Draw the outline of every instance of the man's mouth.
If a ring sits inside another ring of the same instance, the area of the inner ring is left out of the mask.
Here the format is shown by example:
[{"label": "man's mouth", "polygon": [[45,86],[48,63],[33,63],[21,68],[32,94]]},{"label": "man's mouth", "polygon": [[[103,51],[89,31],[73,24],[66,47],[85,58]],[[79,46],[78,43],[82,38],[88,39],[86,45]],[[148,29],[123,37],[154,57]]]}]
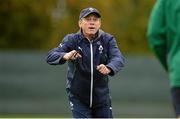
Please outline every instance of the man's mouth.
[{"label": "man's mouth", "polygon": [[95,27],[89,27],[90,30],[95,30]]}]

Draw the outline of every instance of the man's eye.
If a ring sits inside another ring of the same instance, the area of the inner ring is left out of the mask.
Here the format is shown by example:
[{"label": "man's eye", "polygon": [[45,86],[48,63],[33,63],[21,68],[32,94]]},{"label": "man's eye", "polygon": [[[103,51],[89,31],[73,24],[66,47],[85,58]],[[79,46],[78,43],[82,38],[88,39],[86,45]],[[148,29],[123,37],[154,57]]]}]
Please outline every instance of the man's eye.
[{"label": "man's eye", "polygon": [[89,21],[98,21],[98,19],[96,18],[87,18],[84,20]]}]

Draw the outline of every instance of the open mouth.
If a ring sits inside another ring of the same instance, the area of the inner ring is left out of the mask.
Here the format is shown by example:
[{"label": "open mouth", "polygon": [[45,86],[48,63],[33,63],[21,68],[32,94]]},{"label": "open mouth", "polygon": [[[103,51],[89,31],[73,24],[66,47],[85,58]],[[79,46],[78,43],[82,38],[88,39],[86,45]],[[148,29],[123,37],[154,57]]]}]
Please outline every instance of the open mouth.
[{"label": "open mouth", "polygon": [[95,27],[89,27],[90,30],[95,30]]}]

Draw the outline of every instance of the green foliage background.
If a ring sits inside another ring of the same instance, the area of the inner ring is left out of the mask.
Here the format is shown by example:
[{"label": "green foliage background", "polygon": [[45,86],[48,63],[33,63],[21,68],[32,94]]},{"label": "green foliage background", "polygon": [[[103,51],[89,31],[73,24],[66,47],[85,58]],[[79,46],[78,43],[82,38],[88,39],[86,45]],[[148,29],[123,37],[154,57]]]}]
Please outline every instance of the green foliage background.
[{"label": "green foliage background", "polygon": [[136,53],[149,53],[146,37],[146,32],[148,21],[149,16],[153,5],[156,0],[92,0],[0,0],[0,49],[3,50],[48,50],[52,48],[57,46],[61,41],[64,36],[69,33],[75,32],[79,29],[78,24],[79,13],[83,8],[91,6],[97,8],[101,12],[102,16],[102,29],[105,31],[110,33],[115,36],[122,52],[127,53],[135,54]]}]

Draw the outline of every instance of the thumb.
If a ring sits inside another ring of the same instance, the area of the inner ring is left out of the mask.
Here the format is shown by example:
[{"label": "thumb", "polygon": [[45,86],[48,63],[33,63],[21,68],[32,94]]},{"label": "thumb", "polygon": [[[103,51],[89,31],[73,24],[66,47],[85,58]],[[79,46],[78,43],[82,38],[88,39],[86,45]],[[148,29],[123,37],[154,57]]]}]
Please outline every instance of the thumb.
[{"label": "thumb", "polygon": [[101,64],[97,66],[97,70],[100,70],[102,68],[102,64]]}]

